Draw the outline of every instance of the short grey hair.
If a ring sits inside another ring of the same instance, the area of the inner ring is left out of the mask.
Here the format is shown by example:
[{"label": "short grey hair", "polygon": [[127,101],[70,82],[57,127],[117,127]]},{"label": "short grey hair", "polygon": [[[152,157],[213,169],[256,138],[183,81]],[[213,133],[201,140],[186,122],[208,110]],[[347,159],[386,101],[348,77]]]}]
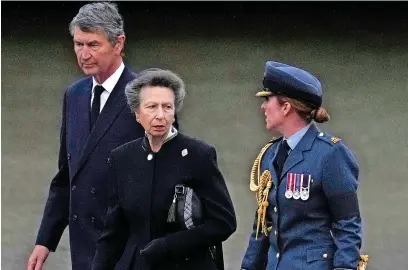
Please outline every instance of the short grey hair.
[{"label": "short grey hair", "polygon": [[155,86],[166,87],[170,89],[174,92],[175,100],[175,109],[177,113],[181,110],[186,93],[185,89],[185,85],[182,79],[176,74],[169,70],[164,70],[156,68],[151,68],[143,71],[138,74],[137,78],[127,84],[125,91],[127,102],[132,111],[137,108],[139,108],[141,102],[140,97],[141,90],[146,86],[155,87]]},{"label": "short grey hair", "polygon": [[123,19],[119,12],[116,3],[100,2],[96,2],[85,5],[81,7],[77,15],[74,17],[69,26],[70,33],[73,37],[75,27],[79,27],[80,31],[87,32],[92,32],[103,31],[106,35],[107,38],[112,45],[115,45],[117,41],[117,37],[125,34],[124,29],[124,24]]}]

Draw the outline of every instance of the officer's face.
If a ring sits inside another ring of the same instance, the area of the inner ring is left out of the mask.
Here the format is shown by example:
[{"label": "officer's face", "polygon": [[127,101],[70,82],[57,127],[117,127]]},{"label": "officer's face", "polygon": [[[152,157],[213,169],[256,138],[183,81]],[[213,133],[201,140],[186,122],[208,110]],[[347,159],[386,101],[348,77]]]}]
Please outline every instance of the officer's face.
[{"label": "officer's face", "polygon": [[83,32],[77,27],[73,31],[74,50],[76,54],[78,63],[80,67],[87,76],[95,76],[95,78],[99,83],[103,83],[116,69],[122,60],[121,55],[125,38],[125,35],[118,36],[116,44],[112,45],[107,38],[104,32],[99,31],[95,32]]},{"label": "officer's face", "polygon": [[277,96],[268,96],[270,97],[265,97],[265,101],[262,103],[261,108],[263,110],[266,117],[266,128],[271,131],[281,131],[281,128],[283,123],[284,117],[284,111],[282,105],[278,104]]},{"label": "officer's face", "polygon": [[170,128],[175,120],[175,97],[174,92],[170,89],[166,87],[161,87],[157,86],[153,87],[147,86],[143,87],[140,93],[140,106],[135,110],[136,118],[140,123],[143,127],[147,133],[153,137],[161,137],[166,136]]}]

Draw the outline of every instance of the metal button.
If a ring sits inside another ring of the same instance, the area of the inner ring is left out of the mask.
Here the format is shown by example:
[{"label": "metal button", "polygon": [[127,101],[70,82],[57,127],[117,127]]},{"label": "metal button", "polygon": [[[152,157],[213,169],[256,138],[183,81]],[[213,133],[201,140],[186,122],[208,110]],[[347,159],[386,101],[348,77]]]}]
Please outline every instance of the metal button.
[{"label": "metal button", "polygon": [[91,217],[91,222],[94,223],[95,221],[95,217]]},{"label": "metal button", "polygon": [[280,255],[278,252],[276,255],[277,260],[278,258],[279,260]]},{"label": "metal button", "polygon": [[275,214],[277,211],[277,207],[275,205],[274,210]]},{"label": "metal button", "polygon": [[327,258],[328,256],[327,252],[326,254],[325,252],[323,255],[323,258]]},{"label": "metal button", "polygon": [[320,132],[319,135],[321,137],[325,134],[322,132]]},{"label": "metal button", "polygon": [[74,186],[76,185],[72,186],[71,190],[74,191],[76,190],[76,186]]},{"label": "metal button", "polygon": [[110,158],[108,157],[106,161],[108,165],[110,162]]},{"label": "metal button", "polygon": [[68,160],[71,160],[71,154],[68,154]]},{"label": "metal button", "polygon": [[275,229],[274,234],[277,235],[277,231]]},{"label": "metal button", "polygon": [[149,161],[153,159],[153,155],[151,154],[150,153],[147,157],[147,161],[148,159]]},{"label": "metal button", "polygon": [[77,215],[73,215],[72,218],[73,220],[77,220],[78,216]]},{"label": "metal button", "polygon": [[95,188],[91,188],[91,193],[94,194],[96,193],[96,189]]}]

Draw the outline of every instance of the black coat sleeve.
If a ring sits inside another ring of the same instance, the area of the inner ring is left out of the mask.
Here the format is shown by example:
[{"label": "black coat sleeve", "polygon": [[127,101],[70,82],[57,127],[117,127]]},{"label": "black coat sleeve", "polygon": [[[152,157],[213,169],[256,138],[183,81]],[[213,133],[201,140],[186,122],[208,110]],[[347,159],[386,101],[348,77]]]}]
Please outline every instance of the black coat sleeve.
[{"label": "black coat sleeve", "polygon": [[58,165],[58,171],[57,173],[51,182],[47,201],[45,207],[41,224],[36,241],[36,245],[42,245],[54,252],[68,223],[69,215],[70,182],[66,147],[66,94],[65,92],[63,103],[63,114],[60,133],[60,145]]},{"label": "black coat sleeve", "polygon": [[97,242],[96,251],[92,267],[93,270],[100,270],[104,269],[109,270],[114,269],[114,267],[121,257],[125,247],[129,233],[129,229],[127,221],[120,202],[117,179],[115,171],[115,161],[112,155],[110,158],[109,181],[109,202],[103,231]]},{"label": "black coat sleeve", "polygon": [[150,260],[159,259],[163,256],[184,256],[197,249],[204,248],[214,245],[226,240],[236,229],[236,218],[234,208],[224,179],[218,167],[215,148],[211,147],[205,154],[205,158],[196,173],[196,180],[193,188],[201,200],[204,205],[206,215],[204,224],[198,226],[189,230],[180,231],[162,238],[156,239],[151,242],[147,245],[150,254],[146,254]]}]

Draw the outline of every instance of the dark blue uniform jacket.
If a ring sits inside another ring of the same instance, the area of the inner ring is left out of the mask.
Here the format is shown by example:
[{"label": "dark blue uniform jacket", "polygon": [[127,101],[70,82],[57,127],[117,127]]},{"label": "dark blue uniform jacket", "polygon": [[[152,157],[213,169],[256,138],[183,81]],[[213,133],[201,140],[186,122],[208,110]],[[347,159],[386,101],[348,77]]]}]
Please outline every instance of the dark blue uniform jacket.
[{"label": "dark blue uniform jacket", "polygon": [[[272,175],[273,183],[268,199],[269,203],[267,217],[271,232],[268,236],[262,235],[256,240],[255,234],[257,218],[255,219],[254,230],[250,238],[248,247],[242,263],[242,268],[249,270],[317,270],[331,270],[335,268],[356,269],[358,264],[362,239],[362,227],[357,197],[358,175],[359,171],[356,159],[342,141],[338,141],[328,134],[320,132],[313,123],[306,133],[289,155],[284,166],[281,179],[276,179],[276,172],[272,163],[275,157],[281,138],[276,141],[264,154],[261,164],[261,173],[265,170],[270,170]],[[297,177],[296,183],[298,187],[303,174],[305,187],[310,174],[311,179],[309,197],[305,200],[284,197],[289,177]]]}]

